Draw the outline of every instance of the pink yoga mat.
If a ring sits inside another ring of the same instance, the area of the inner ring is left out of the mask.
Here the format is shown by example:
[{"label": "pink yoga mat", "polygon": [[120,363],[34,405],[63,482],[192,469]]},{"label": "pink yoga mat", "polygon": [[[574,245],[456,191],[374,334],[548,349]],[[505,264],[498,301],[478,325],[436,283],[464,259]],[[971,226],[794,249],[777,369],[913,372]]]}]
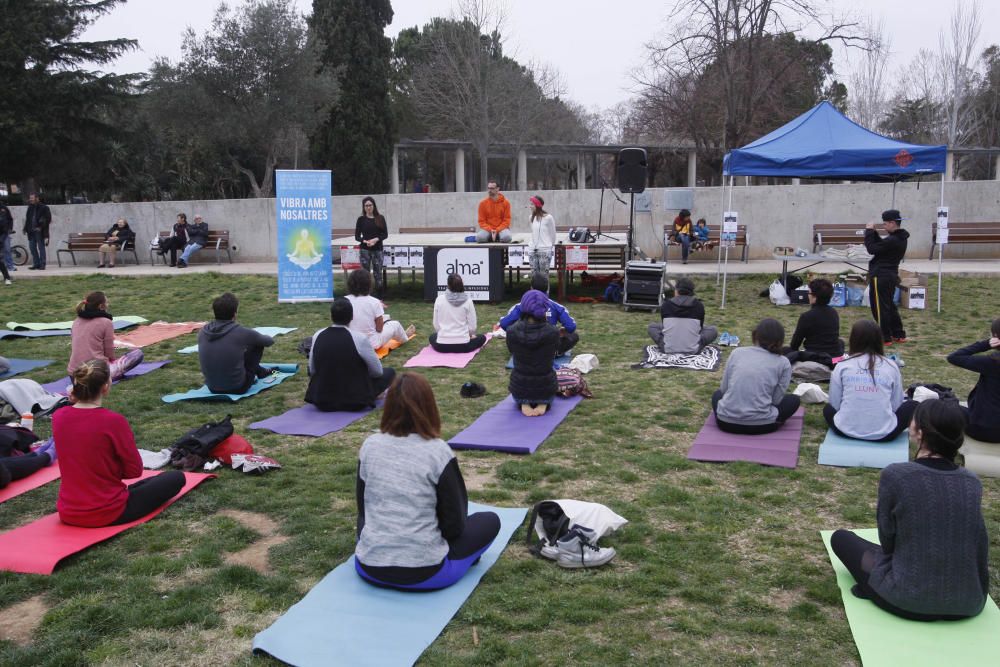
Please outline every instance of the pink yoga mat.
[{"label": "pink yoga mat", "polygon": [[[67,557],[108,539],[134,526],[149,520],[202,482],[216,476],[211,474],[197,473],[185,473],[186,484],[178,494],[152,513],[131,523],[97,528],[87,528],[72,526],[62,523],[57,513],[47,515],[33,522],[14,529],[0,535],[0,569],[20,573],[50,575],[60,561]],[[160,471],[145,471],[141,477],[129,482],[160,474]]]},{"label": "pink yoga mat", "polygon": [[[266,429],[278,434],[319,437],[342,429],[372,412],[371,408],[362,411],[344,412],[322,412],[312,405],[308,404],[301,407],[292,409],[280,415],[250,424],[249,429]],[[380,399],[375,407],[381,408],[382,403]]]},{"label": "pink yoga mat", "polygon": [[403,367],[430,367],[465,368],[468,364],[489,342],[491,335],[487,334],[485,344],[473,351],[464,353],[441,353],[436,351],[429,345],[423,348],[420,352],[405,363]]},{"label": "pink yoga mat", "polygon": [[54,464],[41,469],[29,476],[19,480],[13,481],[6,487],[0,490],[0,503],[42,486],[60,477],[60,471],[58,461]]},{"label": "pink yoga mat", "polygon": [[796,468],[805,409],[801,408],[774,433],[758,435],[741,435],[725,433],[718,428],[714,412],[710,412],[705,424],[694,440],[687,457],[692,460],[718,462],[743,461],[788,468]]},{"label": "pink yoga mat", "polygon": [[179,323],[155,322],[151,324],[141,326],[129,333],[115,337],[115,347],[144,347],[196,331],[204,326],[205,322],[185,322]]}]

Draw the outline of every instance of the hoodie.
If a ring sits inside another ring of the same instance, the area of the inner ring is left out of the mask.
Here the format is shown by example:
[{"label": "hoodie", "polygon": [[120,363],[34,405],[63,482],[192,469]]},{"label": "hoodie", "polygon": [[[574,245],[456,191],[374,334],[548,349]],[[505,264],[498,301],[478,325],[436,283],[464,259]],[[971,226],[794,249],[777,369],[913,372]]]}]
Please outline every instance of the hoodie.
[{"label": "hoodie", "polygon": [[503,195],[499,193],[495,201],[486,196],[480,203],[478,209],[478,223],[480,228],[490,232],[497,232],[509,228],[511,223],[511,209],[509,201]]},{"label": "hoodie", "polygon": [[443,344],[467,344],[474,335],[477,327],[477,317],[473,302],[465,292],[454,292],[447,290],[438,296],[435,302],[433,312],[433,326],[437,334],[437,342]]},{"label": "hoodie", "polygon": [[874,229],[865,229],[864,243],[867,250],[873,256],[869,263],[869,276],[876,277],[898,279],[899,265],[906,253],[909,236],[909,231],[900,228],[882,238]]},{"label": "hoodie", "polygon": [[558,389],[556,374],[552,365],[559,347],[559,331],[548,322],[539,322],[526,318],[512,325],[507,331],[507,346],[512,355],[514,363],[509,382],[509,389],[515,400],[529,400],[533,402],[548,402],[554,397]]},{"label": "hoodie", "polygon": [[214,320],[201,329],[198,336],[199,355],[201,368],[206,384],[213,393],[232,393],[241,391],[247,385],[248,373],[244,360],[247,351],[252,348],[261,348],[273,345],[274,339],[238,324],[233,320]]},{"label": "hoodie", "polygon": [[663,352],[667,353],[688,354],[698,354],[702,347],[700,337],[703,326],[705,311],[703,303],[692,295],[678,295],[664,302],[661,307]]}]

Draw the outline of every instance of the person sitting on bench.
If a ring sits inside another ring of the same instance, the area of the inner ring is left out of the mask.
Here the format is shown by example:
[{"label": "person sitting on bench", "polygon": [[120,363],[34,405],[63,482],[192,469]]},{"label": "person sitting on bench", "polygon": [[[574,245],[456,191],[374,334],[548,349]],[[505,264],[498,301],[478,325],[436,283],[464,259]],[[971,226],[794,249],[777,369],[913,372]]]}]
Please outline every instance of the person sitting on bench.
[{"label": "person sitting on bench", "polygon": [[445,588],[459,581],[491,545],[500,531],[500,519],[493,511],[469,514],[466,488],[454,453],[440,437],[441,421],[431,386],[423,376],[413,373],[401,373],[387,391],[379,432],[367,438],[361,447],[357,472],[356,495],[358,510],[355,570],[364,580],[377,586],[408,591],[427,591]]},{"label": "person sitting on bench", "polygon": [[391,339],[403,344],[415,333],[415,326],[411,325],[405,330],[400,322],[386,319],[382,301],[370,295],[372,284],[372,275],[364,269],[356,269],[349,274],[347,284],[348,294],[346,298],[352,303],[354,315],[349,328],[365,336],[375,350],[385,346]]},{"label": "person sitting on bench", "polygon": [[187,244],[187,233],[188,225],[186,213],[177,213],[176,221],[172,227],[171,234],[169,237],[159,239],[157,253],[162,256],[169,251],[170,256],[170,267],[177,267],[177,254],[178,250],[183,251]]},{"label": "person sitting on bench", "polygon": [[176,265],[179,268],[186,268],[192,255],[199,251],[208,244],[208,238],[209,230],[208,225],[203,219],[201,215],[196,215],[192,224],[188,224],[186,229],[187,237],[187,243]]},{"label": "person sitting on bench", "polygon": [[520,407],[523,414],[530,417],[543,415],[554,400],[558,389],[557,378],[553,365],[559,344],[559,334],[557,329],[546,321],[548,299],[542,291],[531,289],[523,296],[520,305],[521,319],[507,330],[506,342],[514,363],[510,376],[508,387],[513,399]]},{"label": "person sitting on bench", "polygon": [[830,368],[834,366],[832,359],[844,355],[844,342],[839,336],[839,315],[836,309],[829,305],[834,289],[830,280],[818,278],[810,281],[808,285],[810,309],[800,315],[789,346],[782,351],[791,363],[809,361],[820,363]]},{"label": "person sitting on bench", "polygon": [[465,291],[463,280],[458,273],[448,275],[447,289],[438,296],[434,304],[433,317],[433,326],[436,331],[429,336],[429,343],[435,351],[443,353],[464,353],[478,349],[486,343],[486,337],[482,334],[476,335],[477,317],[473,301]]},{"label": "person sitting on bench", "polygon": [[236,319],[239,302],[235,295],[227,292],[213,300],[212,306],[215,319],[204,326],[198,334],[198,347],[200,366],[205,379],[205,383],[212,392],[222,394],[244,394],[258,379],[266,377],[276,372],[261,366],[264,348],[274,345],[273,338],[237,324]]},{"label": "person sitting on bench", "polygon": [[682,263],[687,264],[691,244],[692,230],[691,212],[686,209],[682,209],[674,219],[670,239],[681,246],[682,256]]},{"label": "person sitting on bench", "polygon": [[[547,273],[534,272],[531,277],[531,289],[542,292],[547,296],[546,319],[550,324],[558,327],[559,335],[559,345],[557,351],[557,356],[562,356],[574,347],[580,340],[575,321],[564,306],[548,297],[550,285]],[[499,322],[499,326],[506,331],[509,327],[521,319],[522,312],[520,302],[517,302]]]},{"label": "person sitting on bench", "polygon": [[694,297],[695,285],[691,279],[684,277],[677,279],[675,286],[675,296],[663,302],[661,309],[661,322],[648,325],[648,334],[663,353],[690,354],[698,354],[707,345],[715,340],[718,334],[717,328],[713,326],[704,326],[705,310],[702,301]]},{"label": "person sitting on bench", "polygon": [[481,201],[478,207],[478,223],[479,229],[476,234],[476,243],[510,243],[512,239],[510,230],[511,220],[511,211],[510,202],[500,193],[498,184],[495,180],[491,180],[487,183],[488,191],[488,196]]},{"label": "person sitting on bench", "polygon": [[112,316],[108,310],[108,300],[104,292],[95,291],[88,294],[76,307],[76,315],[71,328],[71,355],[66,371],[70,375],[85,361],[92,359],[103,359],[108,362],[111,370],[112,381],[117,381],[127,372],[143,361],[144,352],[138,348],[131,350],[121,357],[116,358],[114,344],[115,333]]},{"label": "person sitting on bench", "polygon": [[130,243],[134,249],[135,237],[135,233],[130,227],[125,218],[119,218],[113,226],[108,231],[104,242],[99,248],[98,254],[99,258],[98,268],[103,268],[107,265],[110,268],[115,268],[115,263],[116,253],[126,245]]},{"label": "person sitting on bench", "polygon": [[185,483],[184,473],[177,471],[165,472],[127,486],[122,480],[139,477],[143,472],[143,466],[132,431],[125,416],[102,407],[102,402],[111,390],[111,375],[108,363],[100,358],[85,362],[72,373],[71,406],[56,411],[52,417],[52,431],[61,461],[61,482],[58,495],[57,508],[61,520],[67,524],[84,527],[96,527],[125,524],[147,515],[181,491]]},{"label": "person sitting on bench", "polygon": [[771,433],[776,430],[797,411],[800,405],[800,396],[786,393],[791,377],[791,364],[780,353],[784,339],[784,329],[779,322],[770,317],[760,321],[752,333],[753,346],[736,348],[729,356],[720,388],[712,395],[712,404],[719,429],[729,433],[752,435]]},{"label": "person sitting on bench", "polygon": [[391,368],[383,368],[372,346],[364,336],[349,328],[353,315],[353,306],[347,298],[339,297],[332,304],[330,310],[332,325],[316,332],[313,337],[309,355],[309,384],[304,400],[322,411],[356,411],[374,407],[377,398],[391,384],[396,372]]},{"label": "person sitting on bench", "polygon": [[992,320],[991,337],[955,351],[947,357],[949,363],[980,374],[975,387],[969,395],[967,412],[968,424],[965,432],[971,438],[985,442],[1000,443],[1000,318]]},{"label": "person sitting on bench", "polygon": [[870,600],[881,609],[902,618],[919,621],[958,620],[978,615],[986,604],[989,588],[988,537],[981,506],[983,485],[974,473],[955,464],[954,460],[963,442],[964,415],[958,404],[931,398],[919,404],[909,427],[910,437],[919,447],[913,462],[892,463],[881,471],[878,488],[877,520],[880,545],[870,542],[845,529],[837,530],[831,537],[831,548],[858,583],[850,591],[857,597]]},{"label": "person sitting on bench", "polygon": [[853,324],[849,339],[849,356],[835,366],[830,381],[829,401],[822,412],[831,429],[843,437],[880,442],[893,440],[908,427],[917,403],[904,397],[904,387],[900,371],[896,364],[885,357],[880,326],[872,320],[864,319]]},{"label": "person sitting on bench", "polygon": [[713,248],[710,239],[710,231],[705,218],[700,218],[697,222],[693,230],[694,236],[692,247],[696,250],[707,250]]}]

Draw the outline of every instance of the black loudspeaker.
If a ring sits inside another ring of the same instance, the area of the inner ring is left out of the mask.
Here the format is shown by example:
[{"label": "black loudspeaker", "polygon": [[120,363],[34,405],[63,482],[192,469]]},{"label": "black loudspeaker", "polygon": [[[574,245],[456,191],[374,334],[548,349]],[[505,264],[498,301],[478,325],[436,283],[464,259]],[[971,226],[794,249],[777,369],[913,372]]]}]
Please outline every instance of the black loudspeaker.
[{"label": "black loudspeaker", "polygon": [[644,148],[624,148],[619,152],[617,166],[618,164],[617,179],[618,189],[624,193],[642,193],[646,187],[647,173],[647,154]]},{"label": "black loudspeaker", "polygon": [[665,285],[665,264],[657,262],[631,261],[626,263],[624,284],[623,305],[628,311],[634,308],[640,309],[655,310],[660,308]]}]

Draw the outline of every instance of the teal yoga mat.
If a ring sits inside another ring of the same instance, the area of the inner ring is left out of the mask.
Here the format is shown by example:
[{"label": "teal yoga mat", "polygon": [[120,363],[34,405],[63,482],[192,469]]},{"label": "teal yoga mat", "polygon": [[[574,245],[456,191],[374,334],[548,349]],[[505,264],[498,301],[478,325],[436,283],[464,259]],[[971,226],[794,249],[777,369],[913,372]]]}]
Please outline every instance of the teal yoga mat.
[{"label": "teal yoga mat", "polygon": [[286,379],[294,375],[298,369],[298,364],[260,364],[266,368],[278,368],[278,373],[256,381],[244,394],[219,394],[211,392],[206,385],[183,393],[162,396],[162,402],[171,403],[187,400],[228,401],[237,401],[278,385]]},{"label": "teal yoga mat", "polygon": [[[572,361],[573,356],[569,350],[568,352],[555,358],[553,362],[553,368],[557,369],[567,365]],[[506,369],[510,370],[514,368],[514,360],[511,356],[505,366]]]},{"label": "teal yoga mat", "polygon": [[481,579],[497,560],[513,534],[520,526],[528,510],[522,508],[510,509],[485,506],[470,502],[468,512],[495,511],[501,519],[501,529],[495,541],[463,578],[451,587],[438,591],[417,593],[382,589],[364,582],[356,572],[352,557],[324,577],[301,601],[294,605],[273,624],[253,638],[254,653],[266,653],[286,663],[300,667],[339,665],[361,666],[412,665],[436,638],[469,597]]},{"label": "teal yoga mat", "polygon": [[[273,337],[290,333],[298,329],[294,327],[290,328],[284,327],[254,327],[254,330],[264,335]],[[178,350],[178,353],[185,354],[198,353],[198,345],[196,344]]]},{"label": "teal yoga mat", "polygon": [[53,363],[53,360],[42,360],[20,359],[9,358],[10,369],[0,374],[0,379],[4,379],[39,368],[45,367]]},{"label": "teal yoga mat", "polygon": [[[835,572],[844,603],[845,611],[862,663],[866,667],[939,667],[943,665],[996,665],[1000,659],[1000,610],[991,598],[984,609],[977,617],[960,621],[919,622],[902,619],[880,609],[870,601],[857,598],[849,591],[856,582],[841,561],[835,556],[830,545],[830,537],[833,531],[820,531]],[[853,530],[858,536],[873,542],[878,542],[877,528]]]},{"label": "teal yoga mat", "polygon": [[904,430],[896,439],[886,442],[874,442],[847,438],[837,434],[832,429],[828,429],[826,436],[819,449],[818,463],[822,465],[848,467],[857,467],[884,468],[892,463],[908,461],[909,456],[908,432]]}]

